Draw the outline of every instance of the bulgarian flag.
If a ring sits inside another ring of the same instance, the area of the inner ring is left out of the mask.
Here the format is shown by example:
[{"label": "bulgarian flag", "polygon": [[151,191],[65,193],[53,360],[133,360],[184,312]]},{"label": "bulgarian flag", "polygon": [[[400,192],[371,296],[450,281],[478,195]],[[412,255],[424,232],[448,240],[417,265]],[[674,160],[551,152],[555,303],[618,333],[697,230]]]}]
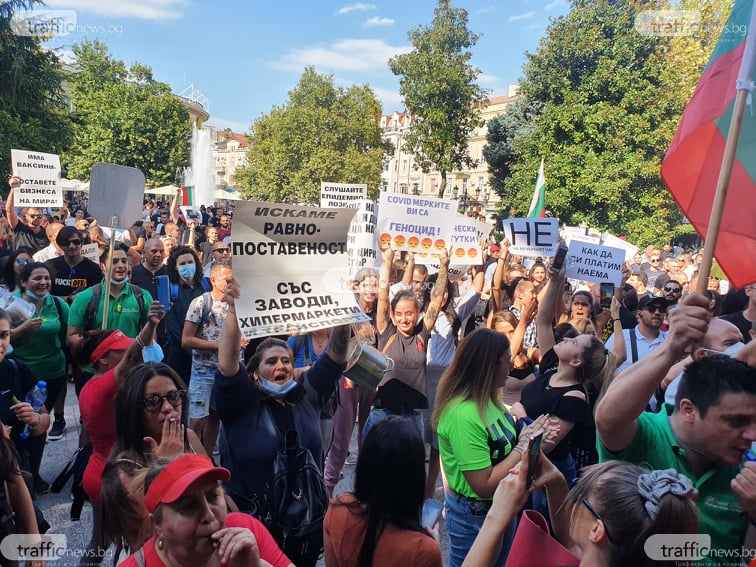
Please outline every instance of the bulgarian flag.
[{"label": "bulgarian flag", "polygon": [[[661,174],[665,184],[680,208],[702,238],[707,237],[713,203],[738,90],[752,91],[756,28],[754,16],[754,0],[736,0],[731,14],[711,58],[698,83],[694,95],[685,110],[680,124],[662,165]],[[739,288],[756,281],[756,173],[756,119],[751,108],[744,111],[729,184],[725,186],[728,191],[714,255],[732,284]],[[747,104],[751,103],[749,94]]]},{"label": "bulgarian flag", "polygon": [[182,189],[183,190],[182,197],[182,206],[191,206],[195,204],[194,190],[193,186],[183,186]]},{"label": "bulgarian flag", "polygon": [[544,159],[542,158],[536,182],[536,185],[527,216],[527,218],[545,218],[545,203],[546,185],[544,171]]}]

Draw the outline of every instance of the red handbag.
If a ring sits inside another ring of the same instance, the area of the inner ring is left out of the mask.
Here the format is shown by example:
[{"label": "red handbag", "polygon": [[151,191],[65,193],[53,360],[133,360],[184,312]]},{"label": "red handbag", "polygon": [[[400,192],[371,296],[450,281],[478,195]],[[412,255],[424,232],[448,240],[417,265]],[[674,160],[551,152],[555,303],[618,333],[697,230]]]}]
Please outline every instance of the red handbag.
[{"label": "red handbag", "polygon": [[556,540],[551,534],[546,519],[538,512],[534,510],[525,510],[522,515],[504,567],[552,567],[575,566],[579,565],[580,560]]}]

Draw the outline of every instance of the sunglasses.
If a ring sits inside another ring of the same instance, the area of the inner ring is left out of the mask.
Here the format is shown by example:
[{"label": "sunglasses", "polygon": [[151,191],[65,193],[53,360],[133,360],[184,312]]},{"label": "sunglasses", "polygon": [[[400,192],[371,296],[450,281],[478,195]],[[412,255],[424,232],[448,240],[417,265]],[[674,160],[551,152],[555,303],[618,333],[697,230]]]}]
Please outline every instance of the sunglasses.
[{"label": "sunglasses", "polygon": [[82,241],[80,240],[69,240],[68,243],[69,246],[78,246],[82,244]]},{"label": "sunglasses", "polygon": [[664,287],[664,291],[667,292],[676,293],[680,293],[682,292],[682,288],[672,287]]},{"label": "sunglasses", "polygon": [[170,403],[172,407],[177,408],[183,405],[187,392],[183,390],[173,390],[164,396],[154,395],[145,397],[142,402],[145,409],[152,413],[158,413],[166,400]]},{"label": "sunglasses", "polygon": [[658,262],[661,260],[658,258],[652,258],[651,257],[650,262]]},{"label": "sunglasses", "polygon": [[15,259],[15,261],[16,263],[23,266],[23,265],[32,263],[34,259],[20,258],[21,257]]},{"label": "sunglasses", "polygon": [[28,214],[29,217],[35,219],[41,219],[43,218],[43,214]]},{"label": "sunglasses", "polygon": [[595,518],[597,520],[601,521],[604,526],[604,531],[608,540],[614,542],[613,538],[609,535],[608,527],[606,523],[601,516],[588,501],[585,497],[581,502],[589,511]]},{"label": "sunglasses", "polygon": [[666,307],[658,306],[649,306],[644,308],[646,310],[650,313],[660,312],[661,313],[665,313],[666,311]]}]

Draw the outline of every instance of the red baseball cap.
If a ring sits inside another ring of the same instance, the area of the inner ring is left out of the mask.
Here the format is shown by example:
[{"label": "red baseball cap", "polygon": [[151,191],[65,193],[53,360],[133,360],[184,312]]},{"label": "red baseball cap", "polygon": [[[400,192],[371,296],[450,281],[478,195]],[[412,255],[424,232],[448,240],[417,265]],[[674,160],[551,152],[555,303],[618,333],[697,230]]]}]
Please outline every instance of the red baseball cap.
[{"label": "red baseball cap", "polygon": [[495,244],[491,246],[490,246],[489,250],[492,254],[494,252],[498,252],[501,250],[499,246]]},{"label": "red baseball cap", "polygon": [[90,356],[90,360],[93,364],[112,350],[126,350],[132,343],[134,339],[127,337],[121,330],[116,330],[103,340],[94,350]]},{"label": "red baseball cap", "polygon": [[231,475],[229,470],[221,467],[215,467],[210,459],[206,456],[191,454],[186,454],[176,459],[166,466],[156,477],[151,484],[145,496],[144,505],[151,514],[160,503],[172,503],[179,499],[193,483],[201,479],[210,479],[224,481],[228,481]]}]

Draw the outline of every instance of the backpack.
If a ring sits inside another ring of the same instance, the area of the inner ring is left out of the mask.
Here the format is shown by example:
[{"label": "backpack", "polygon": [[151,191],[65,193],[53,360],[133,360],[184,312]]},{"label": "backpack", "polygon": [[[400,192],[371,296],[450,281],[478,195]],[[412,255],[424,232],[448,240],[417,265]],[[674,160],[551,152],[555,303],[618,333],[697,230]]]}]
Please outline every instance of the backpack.
[{"label": "backpack", "polygon": [[277,454],[273,464],[273,476],[266,495],[266,513],[263,519],[266,526],[284,553],[296,563],[299,558],[318,555],[323,549],[323,524],[328,505],[328,499],[322,475],[310,451],[301,444],[296,430],[292,429],[285,433],[284,446]]},{"label": "backpack", "polygon": [[[85,330],[92,330],[93,328],[95,311],[99,305],[100,298],[102,293],[102,282],[92,286],[92,296],[86,310],[85,326]],[[141,288],[129,282],[127,282],[131,290],[137,301],[139,312],[139,327],[142,327],[146,322],[147,309],[145,303],[143,292]]]},{"label": "backpack", "polygon": [[[171,303],[174,303],[178,297],[179,293],[179,284],[175,282],[169,282],[170,292],[170,299]],[[207,278],[203,277],[200,281],[202,288],[204,292],[208,292],[212,290],[212,286]]]}]

